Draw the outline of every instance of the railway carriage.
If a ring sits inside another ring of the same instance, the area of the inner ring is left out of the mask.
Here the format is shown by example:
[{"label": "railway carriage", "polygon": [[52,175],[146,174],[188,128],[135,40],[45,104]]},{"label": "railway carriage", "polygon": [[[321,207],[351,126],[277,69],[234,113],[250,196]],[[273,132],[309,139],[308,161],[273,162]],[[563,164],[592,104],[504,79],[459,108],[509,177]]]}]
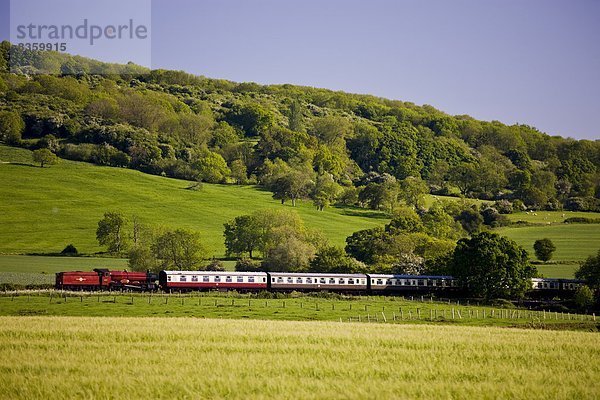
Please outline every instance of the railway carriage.
[{"label": "railway carriage", "polygon": [[531,293],[537,296],[552,296],[567,293],[574,293],[579,288],[585,284],[585,280],[567,279],[545,278],[532,278],[532,288]]},{"label": "railway carriage", "polygon": [[267,290],[267,274],[263,272],[234,272],[212,271],[160,271],[159,276],[159,285],[164,290],[229,290],[248,291]]},{"label": "railway carriage", "polygon": [[269,288],[273,290],[288,291],[329,291],[352,292],[366,292],[368,288],[368,280],[367,275],[361,274],[333,274],[311,273],[289,273],[269,272]]},{"label": "railway carriage", "polygon": [[450,276],[427,276],[388,274],[368,274],[371,292],[378,293],[427,293],[440,291],[449,292],[460,290],[460,286],[457,280]]}]

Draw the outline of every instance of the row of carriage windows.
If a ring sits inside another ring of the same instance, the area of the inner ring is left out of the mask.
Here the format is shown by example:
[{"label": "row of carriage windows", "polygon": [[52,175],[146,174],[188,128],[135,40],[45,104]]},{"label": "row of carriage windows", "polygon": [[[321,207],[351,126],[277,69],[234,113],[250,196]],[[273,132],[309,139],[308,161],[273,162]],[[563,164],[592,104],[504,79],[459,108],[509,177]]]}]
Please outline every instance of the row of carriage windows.
[{"label": "row of carriage windows", "polygon": [[[239,283],[245,283],[243,282],[251,283],[255,283],[256,281],[265,283],[266,279],[264,278],[260,279],[260,278],[257,279],[253,276],[246,276],[247,280],[245,281],[243,276],[235,276],[237,277],[227,276],[222,277],[220,276],[213,276],[212,282]],[[204,283],[211,282],[210,276],[199,276],[191,275],[189,282],[202,282]],[[184,275],[179,275],[179,282],[188,282],[188,276]],[[168,276],[166,280],[171,281],[171,276]]]},{"label": "row of carriage windows", "polygon": [[[560,285],[562,285],[558,282],[538,282],[537,287],[540,289],[560,289]],[[563,283],[563,289],[572,290],[573,290],[580,286],[580,285],[572,283]]]},{"label": "row of carriage windows", "polygon": [[[295,277],[279,277],[271,279],[273,283],[284,284],[282,283],[293,284],[328,284],[355,285],[366,284],[365,279],[343,278],[329,278]],[[373,282],[377,285],[400,286],[453,286],[452,280],[427,280],[421,279],[417,280],[403,279],[383,279],[379,278]],[[253,276],[213,276],[212,282],[239,283],[246,283],[265,282],[265,278],[256,278]],[[193,276],[179,275],[179,282],[188,282],[188,277],[190,282],[201,282],[206,283],[211,282],[210,276],[201,276],[191,275]],[[550,288],[554,288],[554,283],[550,283]],[[168,281],[171,281],[171,276],[168,276]],[[541,281],[538,287],[542,287]],[[544,283],[546,289],[548,284]]]},{"label": "row of carriage windows", "polygon": [[305,277],[307,278],[297,277],[296,278],[290,277],[285,278],[283,277],[279,277],[275,278],[271,278],[273,283],[284,284],[282,283],[293,284],[329,284],[352,285],[365,284],[365,280],[350,278],[346,279],[346,278],[329,278],[319,278]]}]

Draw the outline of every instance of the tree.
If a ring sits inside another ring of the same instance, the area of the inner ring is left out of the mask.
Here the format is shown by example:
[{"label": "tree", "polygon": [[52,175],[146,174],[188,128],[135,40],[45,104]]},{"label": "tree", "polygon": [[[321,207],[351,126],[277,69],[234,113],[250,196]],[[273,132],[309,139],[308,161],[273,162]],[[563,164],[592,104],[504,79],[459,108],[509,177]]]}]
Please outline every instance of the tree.
[{"label": "tree", "polygon": [[481,214],[472,208],[465,208],[458,216],[454,217],[469,234],[473,234],[479,232],[483,223],[483,218]]},{"label": "tree", "polygon": [[461,193],[466,196],[478,188],[478,179],[479,175],[477,169],[475,165],[471,163],[464,162],[460,164],[452,167],[448,172],[449,181],[457,187],[458,187]]},{"label": "tree", "polygon": [[422,179],[410,176],[400,182],[400,190],[399,197],[404,200],[406,204],[413,207],[417,210],[421,208],[424,204],[424,196],[430,192],[427,185]]},{"label": "tree", "polygon": [[312,177],[309,172],[302,170],[293,170],[278,178],[277,178],[271,186],[271,189],[273,193],[273,198],[280,200],[283,205],[287,199],[292,200],[292,206],[296,206],[296,200],[305,196],[309,193],[311,185],[313,184]]},{"label": "tree", "polygon": [[231,172],[226,162],[220,154],[206,150],[203,155],[194,163],[194,167],[199,171],[199,178],[203,181],[211,183],[219,183],[224,182],[227,177],[231,174]]},{"label": "tree", "polygon": [[596,290],[600,289],[600,250],[598,250],[597,255],[588,257],[586,260],[575,273],[575,277],[578,279],[586,280],[588,285],[592,288]]},{"label": "tree", "polygon": [[549,261],[552,257],[553,253],[556,249],[556,247],[552,241],[547,238],[536,240],[533,246],[535,253],[536,257],[540,260],[544,262]]},{"label": "tree", "polygon": [[271,111],[266,109],[256,102],[242,105],[236,104],[231,109],[226,115],[227,122],[238,127],[245,132],[245,136],[256,136],[272,127],[274,123],[274,117]]},{"label": "tree", "polygon": [[290,105],[288,116],[289,121],[288,126],[290,130],[300,132],[303,128],[303,117],[304,119],[301,102],[295,99]]},{"label": "tree", "polygon": [[154,254],[149,247],[145,246],[135,246],[129,250],[128,255],[128,268],[132,271],[144,272],[147,271],[158,272],[159,268],[158,260]]},{"label": "tree", "polygon": [[309,272],[326,273],[357,273],[360,266],[360,263],[346,254],[342,248],[335,246],[322,246],[317,252],[314,257],[310,262]]},{"label": "tree", "polygon": [[315,254],[315,248],[309,243],[294,235],[288,235],[284,232],[285,239],[275,241],[276,244],[270,248],[268,250],[262,264],[265,269],[269,271],[282,271],[303,272],[308,270],[309,265]]},{"label": "tree", "polygon": [[581,285],[576,291],[573,299],[576,305],[582,310],[586,311],[594,302],[594,294],[592,290],[586,285]]},{"label": "tree", "polygon": [[182,229],[178,229],[174,231],[167,231],[158,236],[152,247],[153,251],[161,262],[161,268],[179,270],[197,269],[202,261],[202,254],[204,249],[200,241],[199,234]]},{"label": "tree", "polygon": [[319,211],[323,211],[324,208],[329,206],[335,202],[341,190],[341,187],[334,180],[331,174],[322,174],[317,177],[316,184],[312,196],[315,205]]},{"label": "tree", "polygon": [[518,298],[522,297],[531,284],[530,280],[537,270],[529,264],[527,252],[513,241],[505,237],[486,232],[473,235],[471,239],[463,239],[459,240],[453,254],[451,268],[452,274],[462,282],[472,295],[483,297],[487,299],[498,298]]},{"label": "tree", "polygon": [[2,140],[9,144],[16,144],[20,142],[22,133],[25,127],[23,120],[20,115],[16,112],[10,111],[2,111],[0,114],[0,140]]},{"label": "tree", "polygon": [[224,232],[226,251],[227,256],[235,255],[239,256],[247,253],[252,259],[254,250],[259,248],[263,245],[265,240],[263,231],[258,219],[255,215],[243,215],[237,217],[230,221],[224,224]]},{"label": "tree", "polygon": [[121,213],[115,212],[108,212],[104,214],[104,216],[98,223],[98,227],[96,233],[96,238],[101,246],[107,246],[110,253],[118,254],[125,249],[125,240],[124,229],[127,222],[125,218]]},{"label": "tree", "polygon": [[248,178],[247,174],[247,170],[246,166],[242,160],[237,159],[231,162],[230,168],[231,172],[231,176],[235,181],[236,183],[241,185],[246,183]]},{"label": "tree", "polygon": [[39,163],[42,169],[45,165],[53,165],[58,163],[58,157],[53,153],[49,150],[45,148],[33,151],[32,156],[34,162]]}]

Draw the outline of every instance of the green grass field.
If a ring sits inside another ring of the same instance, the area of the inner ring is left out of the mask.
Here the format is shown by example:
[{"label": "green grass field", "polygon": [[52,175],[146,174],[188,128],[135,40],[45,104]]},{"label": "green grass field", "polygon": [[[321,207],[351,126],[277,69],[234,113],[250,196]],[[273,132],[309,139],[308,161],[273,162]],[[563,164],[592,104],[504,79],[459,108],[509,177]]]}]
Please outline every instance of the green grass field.
[{"label": "green grass field", "polygon": [[207,248],[207,258],[224,254],[223,235],[223,223],[236,216],[267,208],[283,208],[297,211],[307,227],[322,230],[332,244],[343,245],[346,237],[355,231],[384,224],[388,221],[382,214],[368,210],[329,208],[322,212],[317,211],[310,202],[301,202],[296,208],[288,204],[282,206],[271,198],[271,193],[250,186],[216,185],[204,184],[199,191],[186,190],[190,182],[150,175],[133,170],[95,166],[90,164],[63,160],[60,164],[43,169],[33,165],[30,151],[0,145],[0,196],[3,200],[0,206],[0,253],[12,254],[60,252],[70,242],[81,252],[89,254],[102,251],[94,238],[98,221],[106,211],[117,210],[129,217],[136,215],[144,222],[151,224],[192,229],[201,233],[203,242]]},{"label": "green grass field", "polygon": [[450,302],[417,297],[356,296],[347,298],[328,298],[308,296],[280,296],[276,298],[262,298],[256,295],[229,293],[155,294],[86,293],[43,291],[22,291],[17,293],[9,292],[0,295],[0,315],[7,316],[155,317],[177,317],[311,321],[374,322],[393,324],[408,323],[414,324],[433,323],[444,325],[487,326],[582,330],[597,330],[597,323],[592,315],[587,315],[513,308],[501,308],[467,303],[454,300]]},{"label": "green grass field", "polygon": [[595,254],[600,248],[600,225],[596,224],[562,224],[558,225],[514,227],[507,227],[495,230],[499,234],[504,235],[514,240],[528,251],[533,259],[535,258],[533,247],[535,240],[544,238],[548,238],[552,240],[556,247],[552,260],[557,261],[583,261],[589,256]]},{"label": "green grass field", "polygon": [[507,398],[516,399],[596,399],[600,391],[600,339],[597,333],[422,325],[397,325],[319,322],[255,321],[178,318],[0,317],[0,399],[29,399],[105,398],[134,399],[146,398],[259,399],[441,399],[456,398],[479,399]]},{"label": "green grass field", "polygon": [[524,221],[529,223],[544,224],[544,225],[562,223],[566,218],[580,217],[592,219],[600,219],[600,213],[588,212],[562,211],[537,211],[535,212],[520,212],[506,215],[512,222],[520,221]]}]

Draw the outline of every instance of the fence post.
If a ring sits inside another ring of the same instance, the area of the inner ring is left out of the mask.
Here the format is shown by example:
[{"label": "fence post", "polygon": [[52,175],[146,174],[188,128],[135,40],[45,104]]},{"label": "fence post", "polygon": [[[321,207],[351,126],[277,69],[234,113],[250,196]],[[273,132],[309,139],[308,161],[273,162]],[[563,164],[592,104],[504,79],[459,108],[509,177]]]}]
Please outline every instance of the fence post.
[{"label": "fence post", "polygon": [[386,321],[387,323],[387,319],[383,311],[381,313],[383,317],[385,323]]},{"label": "fence post", "polygon": [[452,319],[455,319],[455,311],[453,307],[452,310]]}]

